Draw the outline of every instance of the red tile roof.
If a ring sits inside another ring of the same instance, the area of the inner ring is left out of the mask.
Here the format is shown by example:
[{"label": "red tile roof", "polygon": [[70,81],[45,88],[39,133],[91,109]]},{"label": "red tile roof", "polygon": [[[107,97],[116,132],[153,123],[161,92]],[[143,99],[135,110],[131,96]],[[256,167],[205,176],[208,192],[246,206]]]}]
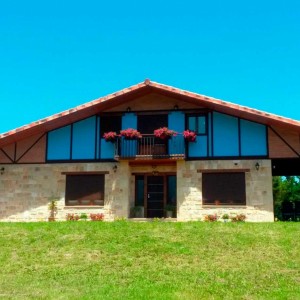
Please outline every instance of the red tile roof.
[{"label": "red tile roof", "polygon": [[145,81],[119,91],[97,99],[43,119],[39,120],[2,134],[0,134],[0,146],[8,144],[38,133],[46,132],[90,116],[109,108],[126,102],[136,97],[152,92],[161,93],[188,102],[196,104],[224,113],[227,113],[232,115],[268,125],[281,126],[294,130],[300,133],[300,123],[299,121],[283,117],[265,112],[247,107],[231,103],[226,101],[187,91],[170,86],[154,82],[147,79]]}]

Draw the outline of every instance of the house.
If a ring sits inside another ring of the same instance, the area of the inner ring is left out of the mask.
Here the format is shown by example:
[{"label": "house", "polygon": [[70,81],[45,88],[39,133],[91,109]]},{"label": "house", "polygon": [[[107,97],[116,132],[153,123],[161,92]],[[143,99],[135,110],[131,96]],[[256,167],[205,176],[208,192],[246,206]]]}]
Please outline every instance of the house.
[{"label": "house", "polygon": [[[165,217],[167,205],[175,207],[173,217],[180,221],[203,219],[204,215],[236,212],[245,214],[248,221],[273,221],[272,175],[299,175],[300,165],[300,122],[154,82],[148,80],[120,91],[0,135],[0,221],[30,221],[47,220],[49,214],[48,207],[50,199],[58,199],[57,219],[64,220],[67,213],[104,213],[106,221],[119,217],[130,218],[132,207],[143,207],[142,213],[144,218]],[[105,133],[130,129],[136,129],[142,134],[142,138],[130,139],[118,136],[113,143],[102,138]],[[162,139],[153,135],[155,129],[166,127],[178,133],[168,139]],[[196,133],[196,141],[187,141],[182,134],[186,129]]]}]

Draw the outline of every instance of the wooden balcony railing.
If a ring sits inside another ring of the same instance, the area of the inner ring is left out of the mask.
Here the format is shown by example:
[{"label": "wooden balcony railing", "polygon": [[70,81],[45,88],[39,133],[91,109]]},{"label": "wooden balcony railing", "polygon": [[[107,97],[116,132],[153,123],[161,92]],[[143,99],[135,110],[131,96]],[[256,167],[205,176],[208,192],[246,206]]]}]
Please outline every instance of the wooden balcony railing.
[{"label": "wooden balcony railing", "polygon": [[139,139],[135,140],[127,140],[121,136],[115,144],[115,159],[137,159],[139,158],[144,159],[175,158],[185,158],[185,146],[184,139],[182,135],[178,135],[171,138],[167,140],[164,140],[157,138],[153,135],[143,135],[143,137]]}]

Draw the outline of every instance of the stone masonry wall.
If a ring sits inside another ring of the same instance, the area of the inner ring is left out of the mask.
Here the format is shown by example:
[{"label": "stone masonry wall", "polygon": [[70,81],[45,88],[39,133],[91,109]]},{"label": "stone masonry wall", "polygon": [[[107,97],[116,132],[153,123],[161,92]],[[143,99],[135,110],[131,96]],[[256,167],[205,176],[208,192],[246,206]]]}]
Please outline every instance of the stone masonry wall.
[{"label": "stone masonry wall", "polygon": [[[49,215],[48,204],[52,197],[58,199],[58,211],[56,217],[59,220],[65,220],[67,213],[105,213],[105,220],[113,220],[115,216],[124,217],[128,217],[129,207],[129,184],[130,180],[128,163],[117,163],[118,169],[114,173],[113,168],[116,163],[77,163],[75,164],[42,164],[6,165],[4,173],[0,177],[0,221],[46,221]],[[109,172],[105,177],[105,205],[102,207],[65,207],[65,192],[66,176],[61,172],[94,172],[92,171]]]},{"label": "stone masonry wall", "polygon": [[[46,221],[49,215],[48,204],[51,198],[58,198],[58,212],[56,216],[57,220],[65,220],[67,213],[104,213],[106,220],[112,220],[116,217],[128,218],[130,209],[134,201],[134,177],[131,173],[150,173],[155,169],[151,166],[140,166],[130,167],[126,161],[117,163],[89,163],[57,164],[31,164],[5,165],[5,171],[0,177],[0,221]],[[274,221],[273,206],[272,185],[271,164],[270,160],[241,160],[237,161],[227,160],[211,161],[177,161],[177,166],[156,166],[155,171],[160,173],[177,171],[177,217],[179,221],[202,220],[206,214],[243,213],[247,215],[247,221]],[[202,173],[196,171],[207,169],[250,169],[250,172],[246,172],[246,206],[225,207],[219,206],[202,206]],[[66,176],[61,172],[95,172],[93,171],[108,172],[105,176],[105,203],[103,207],[65,207],[65,192]],[[257,161],[261,165],[258,171],[254,168]],[[112,171],[114,165],[118,165],[117,172]]]},{"label": "stone masonry wall", "polygon": [[[212,214],[216,214],[221,215],[225,213],[242,213],[246,215],[247,221],[260,222],[274,222],[273,205],[271,160],[240,160],[236,161],[228,160],[211,160],[209,161],[192,161],[184,162],[178,161],[177,166],[177,218],[179,221],[194,220],[203,220],[205,215]],[[198,173],[197,170],[210,170],[212,169],[250,169],[250,172],[245,172],[246,182],[246,206],[237,206],[231,207],[221,206],[202,206],[202,172]],[[257,161],[260,165],[259,170],[254,169]]]}]

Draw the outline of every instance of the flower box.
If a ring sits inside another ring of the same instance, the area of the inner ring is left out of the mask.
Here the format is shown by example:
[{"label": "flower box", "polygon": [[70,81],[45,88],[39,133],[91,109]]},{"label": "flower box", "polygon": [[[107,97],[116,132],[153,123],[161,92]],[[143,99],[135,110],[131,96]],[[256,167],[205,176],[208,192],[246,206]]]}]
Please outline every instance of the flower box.
[{"label": "flower box", "polygon": [[154,130],[154,133],[155,137],[159,138],[163,140],[168,139],[172,137],[177,135],[177,132],[174,131],[167,128],[167,127],[164,127]]},{"label": "flower box", "polygon": [[185,141],[190,142],[196,142],[196,138],[197,136],[195,132],[190,130],[185,130],[183,133],[183,134]]},{"label": "flower box", "polygon": [[126,139],[128,140],[132,140],[142,138],[142,136],[140,132],[135,129],[131,128],[130,128],[120,131],[120,135]]},{"label": "flower box", "polygon": [[116,142],[118,136],[116,132],[111,132],[113,131],[105,133],[104,132],[103,138],[104,138],[106,142],[112,142],[112,143]]}]

